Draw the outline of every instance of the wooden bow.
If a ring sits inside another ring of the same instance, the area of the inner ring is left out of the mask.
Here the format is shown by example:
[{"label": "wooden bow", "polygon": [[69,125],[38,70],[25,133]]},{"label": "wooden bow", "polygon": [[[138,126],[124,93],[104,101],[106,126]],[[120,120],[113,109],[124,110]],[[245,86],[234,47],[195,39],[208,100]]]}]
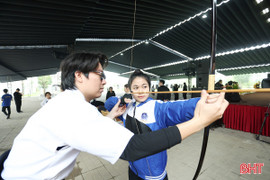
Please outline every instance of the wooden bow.
[{"label": "wooden bow", "polygon": [[[209,71],[208,86],[208,90],[214,90],[215,80],[215,61],[216,43],[216,13],[217,15],[216,8],[217,0],[212,0],[212,26],[211,39],[212,37],[211,46],[211,55]],[[210,126],[204,128],[204,130],[203,141],[201,151],[200,158],[196,171],[194,175],[193,180],[196,180],[199,174],[203,164],[204,159],[208,141],[209,133],[209,127]]]}]

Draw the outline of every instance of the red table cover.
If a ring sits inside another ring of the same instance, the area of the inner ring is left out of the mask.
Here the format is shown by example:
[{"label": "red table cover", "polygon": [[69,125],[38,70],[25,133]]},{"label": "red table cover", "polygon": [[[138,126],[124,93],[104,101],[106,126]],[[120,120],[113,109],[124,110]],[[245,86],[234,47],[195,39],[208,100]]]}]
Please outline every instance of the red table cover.
[{"label": "red table cover", "polygon": [[[226,128],[229,128],[253,133],[258,134],[264,120],[265,116],[265,112],[267,111],[267,107],[256,106],[242,105],[230,104],[224,113],[223,117],[223,121],[225,125]],[[264,125],[263,132],[262,130],[262,135],[266,136],[270,136],[270,122],[269,116],[268,116]]]}]

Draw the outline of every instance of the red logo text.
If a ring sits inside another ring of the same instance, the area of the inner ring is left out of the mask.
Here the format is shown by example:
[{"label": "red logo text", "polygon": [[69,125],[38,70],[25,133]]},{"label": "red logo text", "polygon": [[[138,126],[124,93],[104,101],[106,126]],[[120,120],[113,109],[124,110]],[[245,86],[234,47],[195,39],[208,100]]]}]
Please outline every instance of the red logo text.
[{"label": "red logo text", "polygon": [[240,174],[251,174],[253,170],[253,174],[261,174],[262,172],[262,168],[264,165],[264,163],[254,163],[252,167],[251,163],[245,164],[247,163],[242,163],[240,166]]}]

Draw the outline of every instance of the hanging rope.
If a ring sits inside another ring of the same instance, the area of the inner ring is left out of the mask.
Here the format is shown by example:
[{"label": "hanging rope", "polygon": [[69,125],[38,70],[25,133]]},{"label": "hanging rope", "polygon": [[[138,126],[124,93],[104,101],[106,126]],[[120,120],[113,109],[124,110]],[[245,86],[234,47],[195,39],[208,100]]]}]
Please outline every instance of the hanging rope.
[{"label": "hanging rope", "polygon": [[[132,47],[130,53],[131,51],[130,58],[130,65],[132,68],[134,58],[134,54],[133,53],[134,49],[133,48],[134,43],[133,39],[134,41],[135,31],[136,17],[136,0],[135,0],[134,5],[133,21],[132,34]],[[129,69],[132,70],[134,69]]]}]

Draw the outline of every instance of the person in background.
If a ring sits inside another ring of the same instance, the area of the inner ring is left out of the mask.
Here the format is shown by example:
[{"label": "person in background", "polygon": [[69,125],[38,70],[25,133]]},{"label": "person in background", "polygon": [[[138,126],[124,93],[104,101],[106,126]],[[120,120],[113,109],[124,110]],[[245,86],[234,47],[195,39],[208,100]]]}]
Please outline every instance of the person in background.
[{"label": "person in background", "polygon": [[[151,92],[155,92],[155,87],[156,86],[152,85],[151,90]],[[151,95],[155,98],[156,97],[155,93],[151,93]]]},{"label": "person in background", "polygon": [[224,88],[224,86],[222,82],[222,80],[219,80],[215,85],[215,89],[218,90],[220,90]]},{"label": "person in background", "polygon": [[128,84],[126,84],[125,83],[124,88],[125,93],[130,93],[130,90]]},{"label": "person in background", "polygon": [[[126,111],[122,116],[124,120],[124,126],[135,134],[143,134],[155,131],[172,126],[183,123],[192,121],[196,113],[195,107],[200,105],[197,105],[200,98],[195,98],[184,101],[173,101],[163,102],[159,100],[154,100],[149,97],[149,93],[143,93],[150,91],[151,81],[149,76],[138,69],[133,72],[129,79],[129,87],[133,93],[133,97],[135,101],[128,104]],[[168,152],[164,151],[135,161],[129,161],[129,180],[153,179],[166,180],[168,179],[166,170],[167,158],[167,153]],[[110,111],[114,106],[117,101],[116,97],[112,97],[106,101],[105,104],[106,109]],[[220,96],[224,101],[224,93]],[[212,95],[211,98],[214,98],[218,95]],[[225,100],[224,103],[229,104]]]},{"label": "person in background", "polygon": [[[178,84],[174,84],[173,89],[173,91],[178,91],[178,90],[180,86]],[[179,94],[178,93],[174,93],[175,100],[178,100],[179,98]]]},{"label": "person in background", "polygon": [[[183,91],[187,91],[187,86],[185,82],[184,81],[183,90]],[[183,99],[187,99],[187,93],[183,93]]]},{"label": "person in background", "polygon": [[[241,98],[239,92],[234,92],[230,93],[226,93],[225,95],[225,98],[228,102],[233,103],[240,102],[241,100]],[[225,86],[226,86],[226,89],[239,89],[238,83],[233,81],[229,81]]]},{"label": "person in background", "polygon": [[50,92],[46,92],[45,95],[45,99],[41,102],[41,106],[44,106],[51,98],[51,93]]},{"label": "person in background", "polygon": [[[12,95],[8,94],[8,89],[5,89],[3,90],[4,94],[1,98],[2,104],[2,112],[7,116],[6,119],[10,119],[11,111],[10,107],[12,99]],[[6,111],[7,109],[7,113]]]},{"label": "person in background", "polygon": [[[157,96],[157,100],[166,101],[170,101],[171,99],[171,93],[158,93]],[[167,88],[169,87],[164,86],[165,82],[164,80],[160,80],[159,82],[159,86],[157,90],[158,92],[165,91],[171,91]]]},{"label": "person in background", "polygon": [[109,87],[109,91],[108,89],[106,96],[106,101],[109,97],[114,96],[115,96],[115,92],[114,92],[112,87]]},{"label": "person in background", "polygon": [[21,111],[22,99],[22,93],[20,93],[20,89],[18,87],[14,93],[13,92],[16,107],[16,111],[19,113],[23,112]]},{"label": "person in background", "polygon": [[132,101],[132,97],[130,89],[128,84],[125,84],[124,87],[125,94],[122,96],[121,95],[121,100],[120,105],[122,105],[126,104],[127,101],[128,103]]}]

